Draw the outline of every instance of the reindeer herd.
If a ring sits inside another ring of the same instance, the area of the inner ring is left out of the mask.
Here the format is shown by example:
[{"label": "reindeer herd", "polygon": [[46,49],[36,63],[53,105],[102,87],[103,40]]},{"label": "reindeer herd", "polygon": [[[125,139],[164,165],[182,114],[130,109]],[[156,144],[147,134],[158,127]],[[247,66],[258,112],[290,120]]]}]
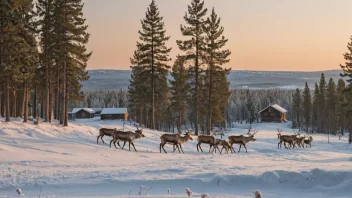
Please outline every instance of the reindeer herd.
[{"label": "reindeer herd", "polygon": [[[278,133],[277,134],[280,141],[278,144],[278,148],[281,148],[283,142],[286,149],[293,148],[295,148],[297,143],[298,148],[299,147],[303,149],[305,144],[307,149],[308,145],[309,145],[311,149],[311,144],[313,140],[313,137],[308,135],[306,135],[302,137],[300,133],[295,133],[292,135],[283,135],[281,134],[282,130],[281,129],[277,129]],[[286,146],[286,143],[288,143],[289,147]]]},{"label": "reindeer herd", "polygon": [[[215,152],[215,154],[217,149],[221,155],[225,148],[225,153],[229,153],[230,150],[232,154],[236,152],[233,147],[234,143],[235,144],[239,145],[239,149],[237,152],[239,153],[243,145],[246,150],[247,154],[247,149],[246,145],[250,142],[255,142],[256,138],[253,137],[259,131],[249,128],[246,135],[232,135],[228,136],[228,140],[218,139],[213,135],[198,135],[197,152],[203,152],[201,145],[205,144],[209,145],[209,153]],[[136,132],[130,131],[126,131],[114,129],[102,128],[99,130],[99,134],[97,137],[97,143],[98,145],[99,137],[104,144],[103,136],[109,136],[113,138],[110,142],[110,149],[112,145],[112,142],[117,150],[116,142],[120,148],[124,149],[126,142],[130,143],[129,144],[129,151],[131,150],[130,148],[131,144],[137,153],[134,143],[135,140],[140,139],[145,137],[143,133],[143,129],[139,129],[138,126]],[[299,133],[295,133],[292,135],[281,135],[282,130],[278,129],[277,137],[280,141],[278,144],[278,148],[281,148],[282,142],[287,149],[300,147],[303,148],[306,144],[306,148],[311,145],[313,139],[312,136],[308,136],[306,135],[302,137]],[[160,153],[162,153],[162,149],[166,153],[167,153],[164,147],[167,144],[173,145],[173,153],[178,149],[179,153],[184,153],[182,146],[185,142],[193,141],[193,139],[190,132],[188,132],[184,135],[180,134],[164,134],[160,136],[160,146],[159,144]],[[118,141],[123,141],[124,143],[122,147]],[[287,142],[288,146],[285,146]],[[220,151],[219,147],[222,147]]]}]

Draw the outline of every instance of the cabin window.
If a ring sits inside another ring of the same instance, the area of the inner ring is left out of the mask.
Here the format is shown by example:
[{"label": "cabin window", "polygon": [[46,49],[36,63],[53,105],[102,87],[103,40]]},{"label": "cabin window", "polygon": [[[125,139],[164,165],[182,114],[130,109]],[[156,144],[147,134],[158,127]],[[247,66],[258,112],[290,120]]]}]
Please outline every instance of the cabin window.
[{"label": "cabin window", "polygon": [[274,117],[275,115],[275,113],[270,113],[270,116]]},{"label": "cabin window", "polygon": [[264,116],[268,116],[268,113],[264,113]]},{"label": "cabin window", "polygon": [[272,112],[272,109],[270,107],[268,111],[271,112]]}]

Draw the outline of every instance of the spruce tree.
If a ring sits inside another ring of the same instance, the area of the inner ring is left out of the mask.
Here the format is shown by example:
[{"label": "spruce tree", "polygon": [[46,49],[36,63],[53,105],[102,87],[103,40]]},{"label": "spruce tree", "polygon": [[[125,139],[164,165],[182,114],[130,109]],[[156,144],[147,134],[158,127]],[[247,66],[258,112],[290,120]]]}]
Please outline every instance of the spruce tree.
[{"label": "spruce tree", "polygon": [[[330,78],[326,90],[326,105],[325,103],[326,117],[328,118],[324,119],[327,121],[325,127],[327,130],[329,136],[331,133],[336,135],[336,115],[335,117],[336,109],[336,103],[337,99],[336,92],[336,87],[334,82],[332,78]],[[329,143],[329,138],[328,141]]]},{"label": "spruce tree", "polygon": [[313,95],[312,112],[312,125],[314,129],[312,132],[313,132],[313,131],[318,129],[318,119],[319,103],[319,88],[317,83],[315,83],[314,96]]},{"label": "spruce tree", "polygon": [[[232,53],[228,50],[224,50],[223,48],[226,44],[228,40],[223,36],[224,28],[220,24],[221,20],[215,12],[213,7],[211,15],[206,21],[203,28],[205,33],[205,42],[206,44],[204,56],[203,58],[208,65],[207,72],[208,93],[207,124],[208,124],[207,131],[209,135],[212,128],[212,121],[213,113],[217,112],[221,112],[220,107],[218,104],[224,95],[218,90],[222,88],[226,88],[221,92],[229,92],[228,87],[224,86],[219,87],[215,87],[216,82],[220,81],[223,74],[227,74],[221,66],[226,63],[230,61],[227,57]],[[215,95],[215,90],[221,95]],[[214,108],[219,107],[216,109]],[[230,94],[225,94],[226,95]]]},{"label": "spruce tree", "polygon": [[177,44],[180,50],[185,51],[187,60],[191,60],[194,61],[194,68],[188,71],[194,73],[190,76],[194,76],[193,86],[195,92],[192,94],[193,106],[193,110],[192,114],[194,118],[195,130],[195,134],[198,135],[198,124],[199,89],[200,65],[201,56],[204,50],[204,25],[205,21],[204,18],[208,10],[204,6],[204,1],[198,0],[192,0],[191,5],[188,6],[188,13],[185,14],[184,18],[187,25],[181,25],[181,32],[183,36],[191,37],[189,38],[191,39],[183,41],[179,40],[178,39]]},{"label": "spruce tree", "polygon": [[339,66],[343,69],[343,74],[341,74],[342,77],[346,77],[348,78],[347,80],[348,84],[345,89],[344,91],[345,93],[345,97],[346,101],[345,105],[344,105],[347,119],[349,122],[349,136],[350,134],[349,141],[350,145],[352,142],[352,117],[352,36],[350,37],[351,42],[349,42],[347,46],[348,50],[348,52],[347,52],[343,55],[345,60],[346,60],[345,65],[340,64],[342,65]]},{"label": "spruce tree", "polygon": [[37,22],[38,32],[40,41],[39,43],[41,48],[41,52],[40,57],[42,67],[40,68],[44,74],[42,84],[45,85],[45,90],[42,91],[45,93],[45,110],[44,117],[45,121],[51,122],[51,117],[52,111],[50,94],[51,96],[53,89],[51,89],[53,70],[53,64],[55,45],[53,37],[55,37],[54,30],[54,17],[53,19],[55,4],[54,6],[55,0],[38,0],[36,4],[36,14],[38,19]]},{"label": "spruce tree", "polygon": [[301,118],[300,120],[302,113],[301,109],[302,101],[302,97],[299,89],[297,87],[296,91],[293,96],[293,128],[297,128],[300,129],[301,127]]},{"label": "spruce tree", "polygon": [[312,114],[311,110],[312,108],[311,97],[310,90],[308,86],[307,81],[305,84],[305,88],[303,92],[303,102],[302,106],[303,110],[303,115],[306,127],[306,133],[309,133],[309,127],[311,124],[311,118]]},{"label": "spruce tree", "polygon": [[141,63],[140,63],[143,67],[143,72],[142,74],[145,81],[150,83],[150,90],[144,90],[150,92],[151,98],[151,129],[156,129],[156,114],[161,112],[156,112],[156,103],[160,104],[160,102],[166,100],[165,95],[167,91],[167,80],[168,70],[171,67],[166,63],[171,60],[169,57],[169,53],[172,49],[167,47],[165,42],[170,38],[165,35],[166,31],[164,26],[163,17],[160,16],[159,10],[154,0],[150,4],[146,13],[146,17],[141,21],[142,27],[142,31],[139,31],[140,38],[142,46],[140,49],[141,51]]},{"label": "spruce tree", "polygon": [[346,87],[345,82],[343,79],[339,79],[338,81],[337,90],[336,88],[337,95],[336,108],[336,112],[337,126],[340,131],[340,133],[342,136],[344,135],[346,118],[346,112],[345,108],[346,100],[345,93],[344,91]]},{"label": "spruce tree", "polygon": [[142,77],[143,67],[140,63],[141,63],[141,52],[140,48],[143,46],[139,43],[136,44],[137,48],[134,53],[133,58],[131,58],[131,62],[132,66],[131,65],[132,72],[130,80],[130,84],[128,88],[129,106],[129,111],[132,117],[134,117],[136,121],[140,124],[144,124],[144,118],[143,120],[144,109],[145,109],[149,108],[147,107],[148,103],[146,99],[147,95],[145,90],[149,90],[148,85],[150,85],[144,82]]},{"label": "spruce tree", "polygon": [[86,31],[88,27],[85,23],[86,21],[83,15],[83,5],[82,0],[63,0],[55,2],[54,15],[55,24],[54,27],[56,45],[55,46],[56,50],[55,55],[59,64],[62,75],[60,80],[62,93],[60,101],[61,101],[60,110],[61,108],[61,122],[64,126],[68,126],[68,100],[77,101],[80,97],[80,90],[81,86],[80,82],[88,79],[88,72],[86,70],[87,63],[92,53],[87,53],[86,44],[88,43],[90,35]]},{"label": "spruce tree", "polygon": [[321,78],[319,84],[319,88],[318,111],[318,130],[321,134],[322,133],[325,131],[326,113],[325,107],[326,101],[325,102],[326,98],[325,92],[326,86],[325,76],[323,72],[321,75]]},{"label": "spruce tree", "polygon": [[171,77],[172,75],[173,79],[169,81],[171,85],[170,92],[171,96],[170,98],[172,111],[176,112],[177,117],[176,118],[177,122],[176,124],[178,132],[179,133],[181,133],[181,127],[184,123],[185,117],[186,103],[188,99],[189,84],[188,83],[188,74],[187,70],[185,66],[185,57],[179,56],[178,55],[172,68]]}]

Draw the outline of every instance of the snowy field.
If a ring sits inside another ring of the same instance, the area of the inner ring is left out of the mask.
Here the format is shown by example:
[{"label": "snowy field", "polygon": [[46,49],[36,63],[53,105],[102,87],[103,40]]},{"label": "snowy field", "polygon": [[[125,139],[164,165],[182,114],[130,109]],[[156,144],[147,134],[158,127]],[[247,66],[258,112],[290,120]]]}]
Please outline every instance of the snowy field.
[{"label": "snowy field", "polygon": [[[200,193],[207,193],[212,197],[235,197],[242,198],[253,197],[252,190],[261,189],[264,198],[329,197],[341,198],[346,197],[352,197],[352,145],[347,145],[347,136],[340,139],[334,136],[330,136],[330,144],[327,143],[327,136],[315,134],[312,148],[301,148],[292,150],[278,149],[277,128],[283,129],[284,133],[291,134],[290,124],[256,124],[252,126],[260,131],[255,135],[258,141],[247,143],[248,153],[242,148],[240,154],[198,153],[196,149],[196,136],[193,142],[187,142],[182,146],[185,154],[173,153],[159,153],[160,136],[161,132],[144,129],[145,138],[141,140],[136,140],[135,145],[138,152],[109,148],[108,144],[96,143],[99,128],[104,127],[121,129],[124,123],[118,121],[102,121],[98,119],[73,121],[67,129],[54,123],[40,123],[39,127],[30,123],[23,123],[19,120],[7,123],[0,117],[0,197],[17,197],[15,190],[21,188],[25,197],[38,197],[42,188],[41,197],[102,197],[107,198],[120,197],[135,197],[140,190],[141,185],[151,189],[150,195],[146,196],[146,189],[142,193],[143,197],[167,197],[167,188],[171,189],[172,197],[186,197],[185,188],[190,188],[194,193],[194,197],[200,197]],[[239,125],[227,134],[245,134],[247,125]],[[126,124],[125,129],[130,130],[136,130],[133,126]],[[172,151],[172,145],[164,146],[168,152]],[[203,150],[208,151],[208,145],[202,145]],[[110,137],[104,137],[105,142],[110,142]],[[234,149],[239,150],[237,144]]]}]

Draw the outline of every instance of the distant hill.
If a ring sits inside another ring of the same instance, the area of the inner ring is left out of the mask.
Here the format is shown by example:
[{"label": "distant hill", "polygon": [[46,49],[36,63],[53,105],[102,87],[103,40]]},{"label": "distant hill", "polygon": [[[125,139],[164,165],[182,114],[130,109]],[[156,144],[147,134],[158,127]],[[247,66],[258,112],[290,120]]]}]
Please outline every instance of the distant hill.
[{"label": "distant hill", "polygon": [[[231,71],[228,77],[230,84],[231,89],[290,89],[303,88],[306,81],[307,81],[311,88],[314,88],[314,83],[319,81],[321,73],[324,73],[326,77],[326,82],[332,77],[336,83],[340,76],[341,70],[327,70],[329,71],[307,72],[298,72],[254,71]],[[101,89],[119,89],[121,88],[126,89],[128,88],[131,71],[129,70],[89,70],[90,79],[82,83],[84,90]]]}]

